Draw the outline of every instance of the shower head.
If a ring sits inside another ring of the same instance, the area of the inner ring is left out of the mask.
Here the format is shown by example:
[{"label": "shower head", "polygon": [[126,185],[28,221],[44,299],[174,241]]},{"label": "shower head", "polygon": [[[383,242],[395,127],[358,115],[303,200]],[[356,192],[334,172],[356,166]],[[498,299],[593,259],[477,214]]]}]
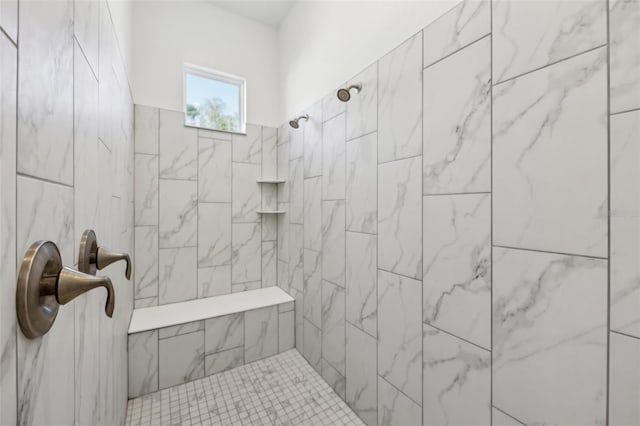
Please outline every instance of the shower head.
[{"label": "shower head", "polygon": [[298,117],[289,121],[289,124],[292,128],[297,129],[299,128],[299,120],[303,119],[303,120],[307,121],[309,119],[309,115],[307,114],[306,114]]},{"label": "shower head", "polygon": [[360,92],[362,87],[360,83],[351,85],[347,88],[342,88],[337,91],[337,96],[339,100],[343,102],[347,102],[351,99],[351,95],[350,90],[354,90],[355,94]]}]

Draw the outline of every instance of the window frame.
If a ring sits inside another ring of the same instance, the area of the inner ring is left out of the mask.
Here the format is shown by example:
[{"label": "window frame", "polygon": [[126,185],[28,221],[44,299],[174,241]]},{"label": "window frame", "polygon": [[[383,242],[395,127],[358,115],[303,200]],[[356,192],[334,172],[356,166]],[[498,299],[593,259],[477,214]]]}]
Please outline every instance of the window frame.
[{"label": "window frame", "polygon": [[[246,79],[235,75],[211,69],[188,63],[184,63],[183,70],[183,106],[184,122],[186,127],[192,127],[221,132],[237,134],[246,134]],[[235,131],[231,130],[226,130],[203,127],[187,123],[186,106],[187,108],[187,74],[235,85],[239,87],[239,130]]]}]

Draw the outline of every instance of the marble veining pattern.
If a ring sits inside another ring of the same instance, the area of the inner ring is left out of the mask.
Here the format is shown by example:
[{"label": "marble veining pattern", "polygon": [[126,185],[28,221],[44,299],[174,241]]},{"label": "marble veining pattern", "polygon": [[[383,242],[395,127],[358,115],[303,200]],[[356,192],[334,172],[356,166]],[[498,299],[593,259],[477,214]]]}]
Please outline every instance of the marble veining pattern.
[{"label": "marble veining pattern", "polygon": [[324,123],[322,134],[322,199],[326,200],[345,199],[346,163],[345,122],[345,115],[341,114],[330,120]]},{"label": "marble veining pattern", "polygon": [[640,5],[637,1],[629,0],[610,0],[609,8],[610,76],[610,100],[612,113],[631,110],[640,107],[640,41]]},{"label": "marble veining pattern", "polygon": [[240,163],[234,162],[232,166],[232,218],[234,223],[258,222],[260,218],[257,212],[260,208],[262,204],[261,187],[256,181],[261,175],[261,166],[257,164]]},{"label": "marble veining pattern", "polygon": [[304,178],[318,176],[323,173],[322,168],[323,160],[322,156],[323,148],[323,128],[322,101],[318,101],[304,112],[309,115],[309,120],[305,122],[302,129],[303,133],[304,155]]},{"label": "marble veining pattern", "polygon": [[346,329],[346,401],[368,426],[377,426],[377,368],[376,339],[358,329],[347,322]]},{"label": "marble veining pattern", "polygon": [[303,316],[317,327],[321,327],[322,315],[322,286],[321,263],[322,261],[321,254],[312,250],[304,249],[304,278],[303,307],[299,307],[303,312]]},{"label": "marble veining pattern", "polygon": [[323,360],[325,360],[344,377],[345,374],[345,289],[327,281],[322,281],[322,340]]},{"label": "marble veining pattern", "polygon": [[195,180],[197,177],[198,166],[197,159],[198,155],[197,130],[193,128],[188,128],[184,126],[184,113],[180,112],[160,109],[159,114],[159,128],[160,178],[169,179],[180,179]]},{"label": "marble veining pattern", "polygon": [[346,140],[350,140],[359,137],[377,130],[378,120],[378,63],[376,62],[368,67],[344,85],[349,86],[353,84],[360,84],[362,88],[361,92],[356,95],[352,96],[351,100],[346,104]]},{"label": "marble veining pattern", "polygon": [[159,243],[161,248],[191,247],[196,246],[197,240],[198,211],[197,192],[197,182],[178,180],[167,180],[161,179],[159,187],[159,204],[160,208],[159,217]]},{"label": "marble veining pattern", "polygon": [[231,244],[232,238],[231,207],[231,203],[198,203],[198,267],[210,267],[231,264]]},{"label": "marble veining pattern", "polygon": [[231,258],[232,270],[232,284],[245,283],[251,281],[259,281],[261,278],[261,242],[260,223],[253,224],[248,223],[246,224],[232,224],[232,254]]},{"label": "marble veining pattern", "polygon": [[278,350],[278,306],[273,306],[244,312],[244,327],[245,363],[247,363],[276,354]]},{"label": "marble veining pattern", "polygon": [[134,265],[135,286],[134,295],[135,299],[153,297],[157,297],[158,293],[158,280],[159,276],[158,261],[158,227],[154,226],[135,226],[135,248],[134,257],[135,261]]},{"label": "marble veining pattern", "polygon": [[158,303],[163,304],[195,299],[197,296],[197,247],[189,247],[185,248],[159,249],[159,298]]},{"label": "marble veining pattern", "polygon": [[346,174],[346,230],[376,234],[377,228],[377,134],[374,132],[357,139],[352,140],[347,143],[346,152],[347,169]]},{"label": "marble veining pattern", "polygon": [[322,279],[344,287],[345,283],[345,204],[343,200],[338,200],[334,201],[322,201]]},{"label": "marble veining pattern", "polygon": [[322,177],[315,177],[304,180],[304,247],[318,251],[322,251],[322,206],[321,202],[322,194]]},{"label": "marble veining pattern", "polygon": [[246,124],[246,134],[234,134],[232,138],[233,154],[233,161],[246,163],[261,164],[262,160],[262,128],[259,126],[251,124]]},{"label": "marble veining pattern", "polygon": [[389,383],[383,377],[378,377],[378,426],[406,425],[417,425],[421,424],[421,407]]},{"label": "marble veining pattern", "polygon": [[346,319],[354,325],[373,336],[377,336],[377,240],[376,236],[360,233],[346,232]]},{"label": "marble veining pattern", "polygon": [[232,202],[231,190],[232,186],[231,182],[232,168],[231,158],[232,154],[232,142],[227,140],[213,139],[199,137],[198,140],[199,153],[198,158],[198,198],[200,202]]},{"label": "marble veining pattern", "polygon": [[134,186],[135,199],[134,203],[135,207],[135,225],[158,225],[159,217],[159,204],[158,195],[159,187],[158,174],[159,160],[157,155],[135,154],[135,166],[136,172]]}]

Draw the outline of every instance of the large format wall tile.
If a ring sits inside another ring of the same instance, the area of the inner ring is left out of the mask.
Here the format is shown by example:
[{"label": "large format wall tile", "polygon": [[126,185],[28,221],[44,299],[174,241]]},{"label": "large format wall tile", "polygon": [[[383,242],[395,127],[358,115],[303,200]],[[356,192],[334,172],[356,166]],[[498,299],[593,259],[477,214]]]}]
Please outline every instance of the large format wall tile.
[{"label": "large format wall tile", "polygon": [[199,331],[164,339],[159,339],[158,347],[159,361],[159,388],[163,389],[200,378],[204,376],[204,330]]},{"label": "large format wall tile", "polygon": [[232,166],[231,160],[232,150],[232,142],[227,140],[211,139],[200,137],[198,140],[199,149],[198,166],[198,197],[200,202],[232,202],[232,197],[231,190],[232,186],[231,182]]},{"label": "large format wall tile", "polygon": [[132,398],[149,393],[154,392],[158,390],[158,330],[132,334],[128,336],[128,366],[129,376],[128,385],[129,387],[128,396]]},{"label": "large format wall tile", "polygon": [[234,314],[205,320],[205,354],[209,355],[226,350],[238,347],[244,345],[244,312]]},{"label": "large format wall tile", "polygon": [[254,224],[232,224],[232,255],[231,259],[232,265],[232,284],[251,282],[261,280],[261,242],[260,223]]},{"label": "large format wall tile", "polygon": [[304,184],[303,171],[303,159],[299,158],[289,162],[289,210],[287,215],[290,223],[303,224],[304,212],[304,205],[303,188]]},{"label": "large format wall tile", "polygon": [[52,2],[23,2],[20,6],[19,20],[20,44],[18,59],[18,91],[20,99],[18,106],[18,123],[17,172],[69,185],[73,185],[73,64],[73,2],[69,0]]},{"label": "large format wall tile", "polygon": [[135,299],[154,297],[158,297],[158,280],[159,276],[158,257],[158,227],[154,226],[149,226],[139,227],[135,227],[134,276],[135,283],[134,296]]},{"label": "large format wall tile", "polygon": [[408,159],[382,164],[378,166],[378,264],[379,268],[396,273],[417,278],[422,278],[422,258],[421,247],[422,239],[421,224],[422,196],[421,198],[422,160],[420,156]]},{"label": "large format wall tile", "polygon": [[346,174],[346,228],[350,231],[373,233],[377,233],[377,133],[371,133],[360,138],[352,140],[347,143],[346,152],[347,169]]},{"label": "large format wall tile", "polygon": [[158,201],[159,182],[158,179],[158,155],[135,154],[135,180],[134,184],[135,192],[134,202],[135,210],[135,225],[158,225],[159,218]]},{"label": "large format wall tile", "polygon": [[304,270],[303,247],[303,225],[291,224],[289,227],[288,250],[288,286],[301,292],[303,291]]},{"label": "large format wall tile", "polygon": [[262,177],[271,179],[277,177],[277,163],[278,159],[277,134],[278,130],[275,128],[262,127],[262,158],[261,162],[262,168]]},{"label": "large format wall tile", "polygon": [[343,399],[345,398],[346,388],[346,381],[345,377],[328,362],[324,359],[321,359],[321,376],[338,395]]},{"label": "large format wall tile", "polygon": [[198,222],[197,209],[198,205],[197,198],[197,182],[178,180],[167,180],[161,179],[159,186],[159,206],[160,210],[159,217],[159,243],[161,248],[190,247],[197,245],[197,228]]},{"label": "large format wall tile", "polygon": [[377,366],[376,339],[347,322],[346,330],[346,400],[349,405],[368,426],[375,426],[377,422]]},{"label": "large format wall tile", "polygon": [[490,194],[465,194],[446,196],[425,196],[423,209],[424,225],[423,245],[424,265],[423,288],[423,314],[425,322],[488,349],[491,344],[491,203]]},{"label": "large format wall tile", "polygon": [[424,325],[423,340],[423,424],[427,425],[444,424],[478,426],[491,424],[491,356],[489,351],[480,348],[436,329],[428,325]]},{"label": "large format wall tile", "polygon": [[424,170],[424,194],[431,194],[490,191],[491,187],[490,165],[491,147],[491,95],[490,38],[486,37],[424,70],[424,104],[423,115],[424,125],[423,150]]},{"label": "large format wall tile", "polygon": [[159,298],[158,303],[163,304],[172,303],[194,299],[197,297],[197,248],[193,247],[185,248],[159,249]]},{"label": "large format wall tile", "polygon": [[614,333],[610,333],[610,354],[609,405],[609,425],[614,426],[623,426],[640,424],[640,408],[638,404],[640,400],[640,340],[627,336]]},{"label": "large format wall tile", "polygon": [[640,253],[640,188],[640,127],[640,111],[636,111],[611,116],[610,143],[611,154],[610,175],[610,205],[611,209],[610,226],[610,253],[611,319],[610,328],[640,338],[640,267],[638,260]]},{"label": "large format wall tile", "polygon": [[345,115],[341,114],[330,120],[324,123],[322,135],[322,200],[345,199],[346,159],[345,126]]},{"label": "large format wall tile", "polygon": [[232,193],[232,205],[233,223],[258,222],[260,218],[257,212],[260,209],[262,201],[260,185],[255,181],[261,176],[261,166],[257,164],[237,163],[233,162]]},{"label": "large format wall tile", "polygon": [[510,249],[494,248],[493,311],[493,403],[527,424],[604,424],[606,412],[607,304],[607,264],[605,260]]},{"label": "large format wall tile", "polygon": [[295,312],[292,310],[284,312],[282,310],[282,305],[279,306],[278,323],[278,353],[294,348],[295,342]]},{"label": "large format wall tile", "polygon": [[346,304],[346,317],[349,322],[373,336],[377,336],[377,240],[376,236],[362,233],[346,232],[346,239]]},{"label": "large format wall tile", "polygon": [[421,366],[422,336],[421,303],[421,282],[384,271],[378,271],[378,374],[413,400],[422,401],[422,370]]},{"label": "large format wall tile", "polygon": [[[493,196],[494,244],[508,246],[605,257],[607,253],[607,227],[606,212],[607,184],[606,49],[599,49],[496,86],[493,92]],[[566,167],[579,161],[580,167]]]},{"label": "large format wall tile", "polygon": [[276,242],[270,241],[262,243],[261,265],[262,269],[261,275],[262,287],[277,286],[277,251]]},{"label": "large format wall tile", "polygon": [[497,82],[525,73],[596,47],[606,43],[606,0],[554,1],[527,1],[497,0],[492,2],[492,25],[495,30],[493,36],[493,78]]},{"label": "large format wall tile", "polygon": [[231,264],[205,268],[198,268],[198,298],[218,296],[231,293]]},{"label": "large format wall tile", "polygon": [[342,375],[345,376],[345,289],[327,281],[322,281],[322,337],[323,359],[325,360]]},{"label": "large format wall tile", "polygon": [[514,418],[500,410],[492,406],[492,426],[524,426],[524,423],[520,422]]},{"label": "large format wall tile", "polygon": [[231,207],[231,203],[199,203],[198,208],[198,267],[209,267],[231,264],[231,244],[232,238]]},{"label": "large format wall tile", "polygon": [[344,200],[338,200],[334,201],[322,201],[322,210],[322,279],[344,287],[345,283],[345,206]]},{"label": "large format wall tile", "polygon": [[244,364],[244,347],[239,347],[214,354],[205,356],[205,375],[207,376],[231,369],[240,366]]},{"label": "large format wall tile", "polygon": [[[17,42],[18,24],[18,0],[5,0],[0,5],[0,26],[13,42]],[[14,87],[15,89],[15,80],[13,82]]]},{"label": "large format wall tile", "polygon": [[315,177],[304,180],[304,248],[311,249],[318,251],[322,251],[322,206],[321,202],[322,196],[322,177]]},{"label": "large format wall tile", "polygon": [[184,113],[175,111],[164,110],[160,110],[159,115],[159,129],[160,177],[167,179],[186,179],[193,180],[197,179],[198,167],[197,159],[198,155],[198,137],[197,130],[193,128],[184,127]]},{"label": "large format wall tile", "polygon": [[640,108],[640,4],[634,0],[610,0],[609,5],[609,31],[610,53],[610,101],[612,113]]},{"label": "large format wall tile", "polygon": [[321,356],[322,344],[321,330],[306,319],[305,318],[303,328],[303,340],[302,354],[317,372],[321,374]]},{"label": "large format wall tile", "polygon": [[367,68],[344,85],[346,87],[355,84],[360,84],[362,88],[359,94],[352,93],[352,97],[346,105],[346,140],[350,140],[359,137],[377,130],[378,120],[378,63],[376,62]]},{"label": "large format wall tile", "polygon": [[378,425],[380,426],[421,425],[421,406],[417,404],[396,388],[389,384],[384,378],[378,377]]},{"label": "large format wall tile", "polygon": [[135,153],[150,154],[157,155],[159,152],[159,109],[142,105],[135,105],[134,109],[135,113],[135,126],[134,133]]},{"label": "large format wall tile", "polygon": [[312,250],[304,249],[304,280],[303,303],[303,307],[299,307],[303,312],[303,317],[309,321],[317,327],[321,327],[322,316],[322,281],[321,264],[322,260],[321,253]]},{"label": "large format wall tile", "polygon": [[422,34],[419,33],[379,60],[378,111],[378,161],[385,162],[411,157],[421,154],[422,150],[422,96],[421,92],[422,80]]},{"label": "large format wall tile", "polygon": [[453,53],[491,32],[491,6],[489,0],[465,0],[448,12],[429,25],[423,30],[424,38],[424,63],[425,67]]},{"label": "large format wall tile", "polygon": [[247,163],[260,164],[262,159],[261,146],[262,148],[262,128],[259,126],[251,124],[246,124],[246,134],[233,134],[233,161]]},{"label": "large format wall tile", "polygon": [[305,122],[302,129],[303,133],[304,155],[304,178],[322,175],[322,157],[323,147],[322,143],[323,139],[322,133],[323,129],[322,103],[321,99],[304,112],[309,115],[309,120]]},{"label": "large format wall tile", "polygon": [[247,363],[276,354],[278,350],[278,306],[263,308],[245,312],[244,326],[245,344],[245,363]]},{"label": "large format wall tile", "polygon": [[324,122],[346,111],[346,103],[341,101],[337,97],[337,90],[333,90],[322,98],[322,117]]}]

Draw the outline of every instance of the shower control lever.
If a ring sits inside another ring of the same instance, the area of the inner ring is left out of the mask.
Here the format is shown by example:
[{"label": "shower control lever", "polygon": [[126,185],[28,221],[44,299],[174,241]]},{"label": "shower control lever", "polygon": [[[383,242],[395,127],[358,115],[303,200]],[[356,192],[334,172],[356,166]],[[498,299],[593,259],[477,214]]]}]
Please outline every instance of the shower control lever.
[{"label": "shower control lever", "polygon": [[125,275],[128,280],[131,276],[131,260],[129,255],[125,253],[120,253],[114,252],[104,247],[98,246],[96,236],[94,230],[85,230],[81,237],[78,262],[78,267],[80,271],[88,274],[95,275],[97,270],[100,270],[113,263],[122,260],[126,261],[126,268]]},{"label": "shower control lever", "polygon": [[25,336],[32,339],[46,334],[53,324],[57,316],[59,305],[64,305],[83,293],[99,287],[104,287],[107,291],[107,297],[105,309],[107,316],[112,317],[114,311],[115,299],[114,291],[111,281],[108,277],[97,277],[63,266],[62,260],[56,244],[50,241],[37,241],[31,245],[26,252],[19,271],[16,292],[16,308],[19,324]]}]

